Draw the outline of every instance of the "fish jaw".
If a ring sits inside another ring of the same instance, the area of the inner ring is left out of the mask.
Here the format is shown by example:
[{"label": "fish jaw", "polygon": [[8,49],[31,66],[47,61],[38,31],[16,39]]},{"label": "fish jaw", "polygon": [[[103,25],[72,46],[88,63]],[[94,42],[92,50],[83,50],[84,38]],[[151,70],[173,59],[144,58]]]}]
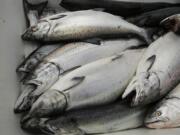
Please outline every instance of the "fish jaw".
[{"label": "fish jaw", "polygon": [[31,111],[30,109],[29,115],[32,117],[45,117],[57,114],[62,112],[66,109],[67,105],[67,100],[66,95],[61,92],[60,92],[56,90],[49,90],[44,93],[44,94],[40,96],[32,106]]},{"label": "fish jaw", "polygon": [[132,98],[131,106],[135,106],[144,105],[151,103],[155,101],[159,98],[160,93],[159,92],[160,82],[158,76],[154,73],[153,72],[151,73],[146,72],[135,76],[129,84],[122,96],[123,99],[129,97],[127,96],[131,96]]},{"label": "fish jaw", "polygon": [[30,100],[29,96],[36,88],[36,86],[32,85],[28,85],[26,86],[25,86],[22,92],[18,98],[15,104],[14,111],[16,113],[20,113],[26,111],[30,109],[29,102],[30,104]]}]

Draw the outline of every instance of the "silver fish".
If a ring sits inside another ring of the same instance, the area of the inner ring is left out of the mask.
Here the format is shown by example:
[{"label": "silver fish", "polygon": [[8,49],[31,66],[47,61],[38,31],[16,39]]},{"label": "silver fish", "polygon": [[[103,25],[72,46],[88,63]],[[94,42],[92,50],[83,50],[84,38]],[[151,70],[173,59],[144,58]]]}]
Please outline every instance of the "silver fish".
[{"label": "silver fish", "polygon": [[40,47],[39,47],[34,51],[26,58],[25,59],[18,67],[16,71],[20,74],[27,74],[33,71],[38,64],[39,63],[41,62],[43,58],[55,50],[55,49],[60,48],[61,45],[60,44],[56,44],[54,45],[44,45]]},{"label": "silver fish", "polygon": [[121,96],[129,82],[133,76],[136,70],[139,61],[145,49],[134,49],[132,50],[127,50],[117,55],[106,58],[101,59],[83,66],[67,74],[56,82],[50,89],[40,96],[37,100],[32,106],[31,111],[30,109],[29,115],[35,117],[40,117],[47,116],[55,114],[60,113],[64,111],[80,108],[89,107],[106,104],[113,102]]},{"label": "silver fish", "polygon": [[92,10],[85,10],[83,11],[77,11],[71,12],[61,13],[44,18],[40,20],[39,21],[36,25],[29,27],[22,36],[22,39],[27,40],[36,40],[46,42],[74,40],[80,40],[97,37],[101,38],[110,37],[118,37],[134,35],[138,36],[140,38],[148,43],[152,42],[151,41],[151,36],[150,32],[142,28],[136,26],[122,19],[121,17],[117,16],[104,12]]},{"label": "silver fish", "polygon": [[[71,43],[69,44],[64,47],[68,50],[66,51],[62,48],[58,49],[45,58],[43,63],[39,64],[35,71],[30,76],[29,74],[29,79],[26,80],[25,85],[32,85],[36,87],[35,89],[28,90],[27,91],[24,87],[24,93],[22,93],[16,104],[15,110],[23,110],[28,106],[30,106],[37,98],[40,95],[54,84],[59,78],[61,76],[68,72],[88,63],[102,58],[114,55],[123,51],[129,48],[135,48],[140,46],[144,44],[144,43],[139,40],[135,39],[130,39],[132,40],[115,40],[109,41],[111,40],[97,42],[98,44],[87,43],[83,42]],[[26,103],[30,100],[32,103]],[[29,89],[29,86],[27,86],[27,89]],[[29,95],[27,92],[28,91]]]},{"label": "silver fish", "polygon": [[162,97],[170,91],[179,83],[180,79],[180,47],[179,43],[180,41],[180,37],[177,35],[171,32],[170,32],[160,38],[150,45],[141,61],[140,62],[139,66],[138,66],[136,74],[128,86],[123,95],[123,99],[129,95],[133,96],[132,97],[132,101],[131,105],[134,106],[147,104],[156,101]]},{"label": "silver fish", "polygon": [[169,17],[168,17],[165,19],[161,21],[161,25],[165,27],[165,28],[174,32],[177,34],[180,34],[180,14],[175,14],[177,15],[173,15]]},{"label": "silver fish", "polygon": [[46,119],[42,118],[41,119],[37,118],[31,118],[21,122],[22,127],[27,130],[31,130],[37,129],[42,132],[48,134],[54,134],[59,135],[59,134],[63,135],[66,134],[80,135],[91,134],[110,133],[119,131],[119,132],[124,130],[137,128],[143,125],[143,123],[144,117],[146,113],[147,107],[140,107],[132,108],[128,107],[126,103],[119,101],[117,101],[117,102],[103,106],[96,107],[94,108],[75,110],[65,113],[58,117],[53,119],[49,118]]},{"label": "silver fish", "polygon": [[180,127],[180,84],[171,92],[161,101],[154,107],[153,108],[148,114],[145,120],[145,123],[146,127],[151,128],[171,128]]},{"label": "silver fish", "polygon": [[63,1],[59,4],[62,6],[72,11],[72,10],[89,9],[98,8],[102,8],[107,12],[108,12],[126,17],[129,16],[138,15],[138,14],[154,10],[159,9],[165,8],[167,7],[171,7],[179,5],[180,2],[177,0],[138,0],[61,0]]},{"label": "silver fish", "polygon": [[[30,73],[27,77],[23,78],[25,80],[22,80],[21,92],[15,104],[15,106],[14,111],[17,113],[21,112],[29,108],[29,104],[28,102],[30,97],[29,97],[32,92],[36,89],[40,88],[44,89],[45,85],[47,87],[53,85],[55,80],[58,80],[60,72],[58,67],[53,63],[47,61],[46,63],[45,59],[49,56],[51,56],[51,52],[48,56],[46,56],[43,61],[39,63],[35,70]],[[81,46],[82,45],[77,45],[71,44],[62,47],[58,49],[58,55],[59,57],[68,51],[77,47]],[[55,54],[57,54],[56,52],[55,50]],[[29,80],[31,81],[28,81]]]}]

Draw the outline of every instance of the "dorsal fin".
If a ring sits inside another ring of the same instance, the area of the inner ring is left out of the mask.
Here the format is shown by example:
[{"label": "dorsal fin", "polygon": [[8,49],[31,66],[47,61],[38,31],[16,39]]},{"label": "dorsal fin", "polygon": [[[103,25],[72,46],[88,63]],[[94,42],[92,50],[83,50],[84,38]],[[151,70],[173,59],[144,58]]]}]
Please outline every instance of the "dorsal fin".
[{"label": "dorsal fin", "polygon": [[83,42],[85,42],[97,45],[101,45],[101,43],[102,39],[98,38],[94,38],[92,39],[88,39]]},{"label": "dorsal fin", "polygon": [[63,18],[67,16],[68,15],[62,14],[49,18],[49,20],[55,20]]},{"label": "dorsal fin", "polygon": [[71,79],[72,83],[70,86],[63,90],[64,91],[68,91],[68,90],[73,88],[82,83],[85,78],[85,76],[77,76],[75,77],[74,77]]},{"label": "dorsal fin", "polygon": [[156,55],[153,55],[146,60],[147,71],[149,71],[152,67],[155,61],[156,57]]},{"label": "dorsal fin", "polygon": [[119,59],[123,57],[123,54],[118,54],[120,55],[116,55],[113,59],[112,57],[112,61],[118,60]]}]

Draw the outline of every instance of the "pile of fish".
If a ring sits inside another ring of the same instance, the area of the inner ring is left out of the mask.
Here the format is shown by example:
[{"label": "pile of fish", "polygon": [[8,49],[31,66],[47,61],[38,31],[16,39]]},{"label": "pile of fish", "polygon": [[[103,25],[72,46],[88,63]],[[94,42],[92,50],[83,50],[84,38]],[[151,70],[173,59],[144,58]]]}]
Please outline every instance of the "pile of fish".
[{"label": "pile of fish", "polygon": [[23,4],[28,27],[22,35],[22,39],[39,43],[39,47],[34,51],[21,63],[17,69],[17,73],[20,79],[21,91],[19,96],[15,104],[14,112],[23,114],[21,121],[22,128],[31,132],[38,132],[46,134],[66,135],[69,134],[77,135],[94,134],[109,134],[140,127],[155,128],[171,128],[180,126],[180,22],[180,2],[177,0],[150,0],[146,2],[142,0],[63,0],[54,7],[49,4],[52,1],[42,0],[37,1],[23,0]]}]

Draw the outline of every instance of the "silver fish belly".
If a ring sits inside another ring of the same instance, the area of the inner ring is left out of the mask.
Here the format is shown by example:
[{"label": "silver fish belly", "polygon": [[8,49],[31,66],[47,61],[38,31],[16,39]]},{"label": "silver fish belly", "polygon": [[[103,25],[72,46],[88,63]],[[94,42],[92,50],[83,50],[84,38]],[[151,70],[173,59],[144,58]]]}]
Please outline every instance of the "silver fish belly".
[{"label": "silver fish belly", "polygon": [[160,38],[150,45],[146,52],[144,56],[141,60],[136,72],[136,74],[128,86],[123,95],[123,98],[127,97],[128,95],[133,94],[132,103],[133,106],[142,105],[150,103],[156,101],[162,97],[170,91],[179,83],[180,79],[180,52],[179,54],[180,48],[179,44],[180,40],[180,37],[177,35],[171,32],[170,32]]},{"label": "silver fish belly", "polygon": [[40,116],[38,117],[48,116],[53,114],[60,113],[65,110],[69,110],[106,104],[114,101],[121,96],[126,87],[133,76],[137,67],[139,61],[145,49],[139,49],[135,50],[128,50],[121,53],[121,54],[102,59],[96,61],[83,66],[67,74],[56,82],[50,89],[40,96],[34,104],[33,104],[29,114],[31,116]]},{"label": "silver fish belly", "polygon": [[145,120],[145,123],[146,127],[151,128],[171,128],[180,127],[180,84],[171,92],[161,101],[150,110]]},{"label": "silver fish belly", "polygon": [[28,28],[22,36],[22,39],[27,40],[37,40],[46,42],[46,41],[50,42],[57,41],[76,40],[80,40],[97,37],[105,38],[110,37],[120,37],[125,36],[134,35],[145,41],[149,44],[151,40],[149,33],[144,29],[136,26],[122,19],[121,17],[110,14],[105,12],[90,10],[86,10],[82,11],[78,11],[62,13],[50,16],[42,19],[35,25]]}]

